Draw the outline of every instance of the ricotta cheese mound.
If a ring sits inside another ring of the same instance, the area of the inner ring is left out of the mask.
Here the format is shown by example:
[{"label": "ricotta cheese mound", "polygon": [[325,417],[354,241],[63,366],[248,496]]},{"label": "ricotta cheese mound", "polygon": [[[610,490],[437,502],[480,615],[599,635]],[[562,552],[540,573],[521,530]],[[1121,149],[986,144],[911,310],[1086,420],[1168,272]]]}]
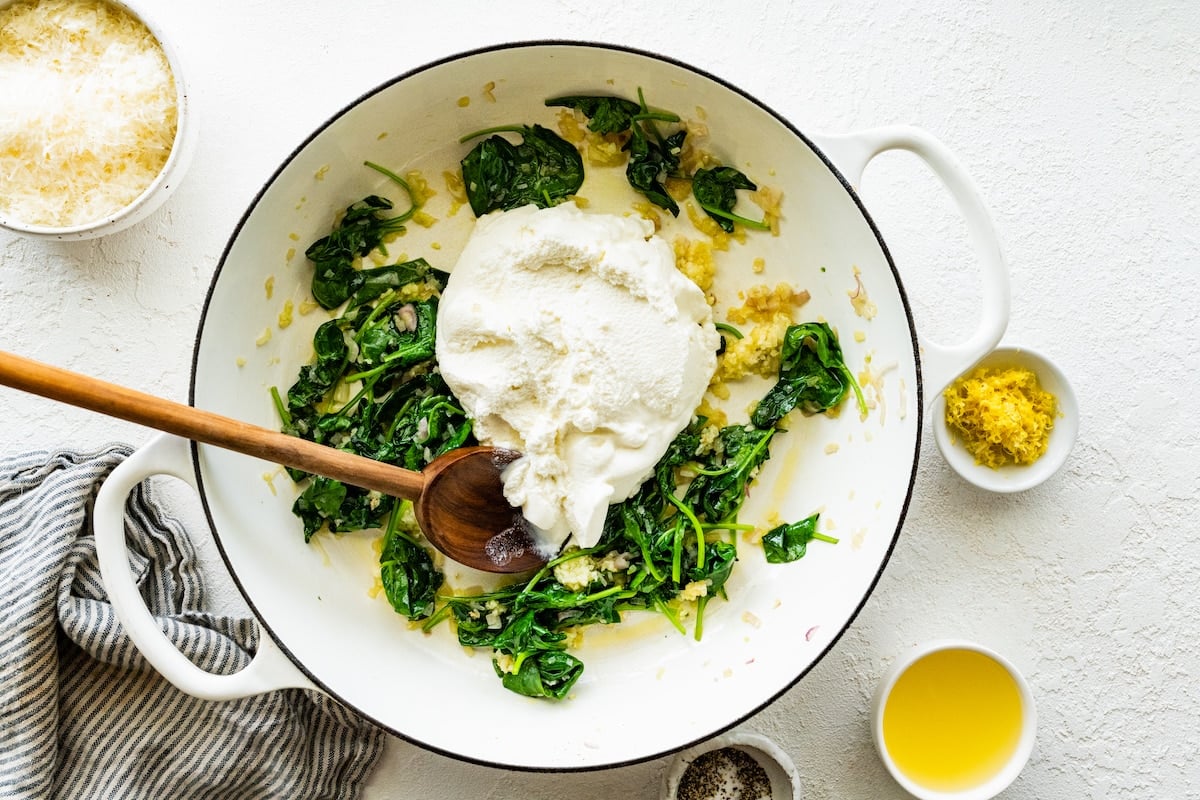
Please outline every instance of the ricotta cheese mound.
[{"label": "ricotta cheese mound", "polygon": [[559,551],[568,538],[583,548],[599,542],[608,506],[634,494],[679,432],[688,425],[715,370],[719,337],[703,292],[676,268],[671,245],[653,234],[653,224],[640,218],[583,212],[571,203],[545,209],[529,206],[481,217],[452,272],[439,305],[436,352],[443,376],[472,419],[480,442],[524,454],[504,471],[505,495],[531,524],[540,550],[548,556]]}]

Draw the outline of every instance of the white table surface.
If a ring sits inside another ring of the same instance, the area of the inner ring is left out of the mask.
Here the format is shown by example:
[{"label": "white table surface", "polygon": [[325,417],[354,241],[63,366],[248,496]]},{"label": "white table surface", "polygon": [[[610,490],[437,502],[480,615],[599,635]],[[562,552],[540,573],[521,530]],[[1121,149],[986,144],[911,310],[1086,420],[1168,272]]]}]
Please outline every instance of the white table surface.
[{"label": "white table surface", "polygon": [[[194,333],[203,297],[227,236],[266,176],[311,129],[363,91],[404,70],[466,48],[529,38],[593,39],[654,50],[702,67],[744,88],[806,130],[835,133],[894,123],[918,124],[949,144],[972,174],[993,214],[1012,271],[1013,309],[1006,340],[1051,354],[1070,377],[1083,407],[1080,437],[1066,468],[1040,488],[1015,496],[989,496],[960,481],[943,463],[927,429],[914,500],[903,535],[877,589],[850,630],[804,681],[742,727],[774,738],[797,762],[807,798],[892,798],[906,795],[886,774],[869,741],[869,694],[894,656],[919,641],[948,636],[972,638],[1007,654],[1032,681],[1041,722],[1031,763],[1003,798],[1200,797],[1200,667],[1198,661],[1200,449],[1193,403],[1200,385],[1200,188],[1200,5],[1187,2],[1092,2],[731,3],[697,0],[681,7],[587,2],[277,2],[252,0],[158,1],[154,10],[183,57],[200,137],[191,171],[164,208],[134,229],[94,243],[44,243],[0,234],[0,324],[6,349],[185,402]],[[970,327],[978,293],[965,227],[934,179],[909,156],[887,154],[869,168],[862,192],[904,276],[920,331],[949,340]],[[463,764],[394,740],[369,786],[368,797],[655,798],[665,760],[585,775],[522,774]],[[0,447],[3,451],[146,441],[147,430],[2,390],[0,394]],[[209,563],[222,609],[240,609],[193,499],[180,492],[173,502]]]}]

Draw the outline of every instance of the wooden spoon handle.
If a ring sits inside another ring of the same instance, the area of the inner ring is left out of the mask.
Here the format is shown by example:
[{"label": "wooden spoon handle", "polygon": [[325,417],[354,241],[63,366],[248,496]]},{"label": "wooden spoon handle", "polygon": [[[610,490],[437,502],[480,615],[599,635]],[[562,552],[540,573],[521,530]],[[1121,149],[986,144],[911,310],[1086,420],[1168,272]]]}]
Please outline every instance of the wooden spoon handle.
[{"label": "wooden spoon handle", "polygon": [[365,488],[415,501],[423,491],[425,479],[422,473],[406,470],[265,428],[257,426],[0,351],[0,384],[51,399],[233,451],[254,456]]}]

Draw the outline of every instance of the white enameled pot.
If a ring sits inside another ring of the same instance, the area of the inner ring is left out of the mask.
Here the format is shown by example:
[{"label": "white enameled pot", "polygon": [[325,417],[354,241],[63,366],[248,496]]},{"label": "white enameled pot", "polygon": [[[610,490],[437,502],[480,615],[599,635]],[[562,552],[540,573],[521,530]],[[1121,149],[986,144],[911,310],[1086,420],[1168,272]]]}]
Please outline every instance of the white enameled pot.
[{"label": "white enameled pot", "polygon": [[[419,168],[437,188],[468,148],[457,141],[465,133],[494,125],[537,122],[552,127],[556,115],[542,101],[561,94],[610,93],[634,97],[640,86],[651,104],[690,116],[702,109],[711,133],[711,147],[725,163],[746,166],[784,192],[782,235],[751,235],[735,254],[747,267],[718,283],[718,297],[745,287],[753,258],[763,257],[767,268],[753,283],[789,282],[812,293],[802,317],[828,320],[842,335],[847,362],[858,372],[867,356],[887,371],[882,384],[886,414],[814,417],[778,439],[742,514],[761,523],[771,511],[794,520],[820,509],[844,538],[789,565],[771,565],[747,545],[728,587],[729,601],[708,604],[702,641],[680,635],[659,616],[635,616],[611,630],[589,630],[578,653],[587,665],[570,698],[557,704],[531,700],[502,690],[486,654],[467,655],[445,626],[428,636],[413,630],[374,590],[377,557],[367,536],[321,537],[307,546],[290,509],[296,490],[274,464],[165,437],[154,439],[112,474],[96,503],[97,538],[106,585],[129,632],[151,663],[183,690],[211,699],[239,697],[280,687],[311,687],[327,693],[399,736],[454,757],[511,768],[541,770],[594,769],[645,760],[687,747],[745,720],[793,685],[834,645],[873,589],[901,530],[917,467],[924,401],[1000,341],[1008,316],[1008,278],[989,219],[968,177],[942,145],[918,129],[889,128],[827,138],[804,134],[747,94],[702,71],[656,55],[600,44],[535,41],[465,53],[421,68],[376,88],[331,118],[292,154],[258,195],[232,236],[212,284],[197,335],[192,386],[193,405],[263,425],[278,425],[268,388],[288,386],[311,352],[311,332],[326,317],[315,311],[256,347],[286,301],[306,298],[311,269],[302,258],[304,246],[328,231],[334,212],[373,191],[388,193],[386,180],[361,166],[368,159],[401,171]],[[168,645],[136,594],[124,550],[121,510],[130,488],[156,472],[176,475],[197,487],[227,568],[268,635],[249,668],[229,677],[200,672]],[[871,158],[892,148],[909,150],[924,159],[947,186],[966,219],[979,255],[985,296],[979,326],[966,342],[948,348],[917,336],[899,274],[854,188]],[[448,269],[472,222],[469,207],[454,215],[430,201],[439,222],[427,229],[417,226],[391,247]],[[847,297],[857,267],[878,311],[874,319],[859,318]]]}]

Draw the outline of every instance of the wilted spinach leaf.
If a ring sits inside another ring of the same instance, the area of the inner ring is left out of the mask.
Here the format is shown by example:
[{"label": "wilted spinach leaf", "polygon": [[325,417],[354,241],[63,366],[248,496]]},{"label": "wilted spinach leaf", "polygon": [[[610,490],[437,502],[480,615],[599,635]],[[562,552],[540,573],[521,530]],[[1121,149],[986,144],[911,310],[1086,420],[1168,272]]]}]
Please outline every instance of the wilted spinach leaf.
[{"label": "wilted spinach leaf", "polygon": [[715,596],[725,597],[724,586],[732,572],[733,567],[737,559],[737,547],[728,542],[715,542],[707,547],[706,563],[693,567],[688,573],[692,581],[704,581],[707,585],[706,593],[697,599],[696,625],[694,634],[695,640],[700,640],[703,632],[704,611],[709,600]]},{"label": "wilted spinach leaf", "polygon": [[756,427],[735,425],[722,428],[719,435],[721,458],[717,463],[706,465],[689,486],[684,500],[711,521],[718,522],[725,520],[739,508],[744,500],[747,486],[763,463],[769,458],[769,443],[775,432],[774,428],[762,429]]},{"label": "wilted spinach leaf", "polygon": [[696,581],[707,581],[709,596],[723,592],[724,586],[732,572],[733,566],[737,559],[737,548],[728,542],[716,542],[709,546],[709,554],[703,567],[697,566],[692,568],[689,573],[691,580]]},{"label": "wilted spinach leaf", "polygon": [[395,264],[358,271],[358,278],[353,281],[353,293],[344,314],[349,315],[357,308],[379,297],[389,290],[397,290],[407,285],[421,282],[432,276],[437,284],[444,285],[444,279],[422,258]]},{"label": "wilted spinach leaf", "polygon": [[565,634],[554,629],[552,622],[548,624],[540,620],[537,608],[528,608],[513,616],[491,644],[496,649],[518,657],[524,652],[552,649],[562,649]]},{"label": "wilted spinach leaf", "polygon": [[506,672],[495,664],[495,668],[505,688],[528,697],[563,699],[582,674],[584,667],[583,662],[568,653],[559,650],[535,652],[521,659],[515,672]]},{"label": "wilted spinach leaf", "polygon": [[627,179],[631,185],[656,205],[677,216],[679,211],[678,205],[661,183],[664,178],[678,170],[683,141],[687,130],[680,130],[667,137],[661,142],[650,140],[640,126],[636,124],[632,128],[632,136],[629,143],[629,161],[626,168]]},{"label": "wilted spinach leaf", "polygon": [[693,194],[703,210],[726,232],[733,232],[735,222],[760,230],[769,230],[769,226],[764,223],[733,214],[732,210],[736,204],[736,190],[754,190],[758,187],[736,168],[721,166],[707,169],[701,168],[693,175]]},{"label": "wilted spinach leaf", "polygon": [[607,135],[629,133],[630,138],[626,146],[630,153],[626,173],[629,184],[656,205],[678,216],[678,205],[665,189],[662,182],[667,175],[680,177],[680,157],[687,130],[681,129],[663,138],[654,126],[654,121],[679,122],[679,117],[672,112],[649,110],[639,88],[637,102],[618,97],[581,95],[561,97],[545,101],[547,106],[564,106],[579,110],[589,119],[588,128],[594,132]]},{"label": "wilted spinach leaf", "polygon": [[539,125],[525,126],[493,127],[468,135],[462,141],[488,134],[511,132],[521,134],[522,143],[514,145],[499,135],[493,135],[477,144],[461,161],[464,188],[473,211],[478,217],[495,210],[508,210],[532,203],[546,208],[576,193],[585,179],[582,158],[574,146],[550,130]]},{"label": "wilted spinach leaf", "polygon": [[854,390],[861,413],[866,413],[865,401],[856,380],[846,365],[836,336],[828,324],[821,322],[796,324],[787,329],[782,349],[779,380],[759,403],[750,419],[756,427],[764,428],[774,426],[788,413],[797,407],[806,415],[821,413],[838,406],[848,391]]},{"label": "wilted spinach leaf", "polygon": [[[395,611],[414,621],[428,617],[434,609],[435,593],[442,583],[444,575],[435,569],[430,555],[427,550],[398,531],[394,518],[389,523],[380,557],[381,580],[385,594]],[[394,504],[393,517],[399,513],[400,502]]]},{"label": "wilted spinach leaf", "polygon": [[762,542],[766,558],[769,563],[785,563],[795,561],[804,557],[808,543],[813,540],[823,541],[836,544],[838,539],[816,532],[819,514],[814,514],[804,519],[790,524],[782,524],[774,528],[764,535]]},{"label": "wilted spinach leaf", "polygon": [[355,363],[359,370],[355,377],[360,380],[389,372],[395,374],[434,357],[437,301],[432,299],[426,301],[411,303],[394,302],[385,305],[383,314],[369,316],[355,334],[359,350]]},{"label": "wilted spinach leaf", "polygon": [[[349,350],[337,320],[330,320],[319,326],[314,335],[313,342],[315,360],[301,369],[297,380],[288,391],[288,408],[293,414],[322,400],[340,378],[347,363]],[[291,432],[302,435],[306,430],[300,429]]]},{"label": "wilted spinach leaf", "polygon": [[314,275],[311,288],[314,298],[326,309],[334,308],[349,298],[357,287],[359,272],[353,268],[354,259],[368,254],[379,246],[388,235],[403,229],[406,216],[388,218],[381,213],[393,208],[392,202],[382,197],[371,195],[349,206],[337,227],[328,235],[310,245],[305,254],[314,264]]},{"label": "wilted spinach leaf", "polygon": [[304,529],[305,542],[309,541],[313,535],[325,525],[326,520],[337,517],[346,498],[347,488],[345,484],[329,478],[319,476],[314,478],[293,505],[293,512],[301,519]]},{"label": "wilted spinach leaf", "polygon": [[322,476],[314,476],[308,486],[293,504],[293,512],[303,523],[306,542],[324,526],[334,533],[362,530],[379,527],[385,517],[385,507],[381,506],[378,494]]},{"label": "wilted spinach leaf", "polygon": [[676,485],[675,469],[696,460],[701,441],[701,432],[707,420],[702,417],[697,417],[675,437],[655,466],[654,473],[658,491],[664,495],[674,492]]},{"label": "wilted spinach leaf", "polygon": [[597,96],[575,95],[545,100],[545,106],[556,107],[566,107],[579,110],[589,119],[588,126],[589,130],[601,134],[616,134],[628,130],[631,126],[633,117],[643,112],[641,106],[636,102],[613,96]]}]

